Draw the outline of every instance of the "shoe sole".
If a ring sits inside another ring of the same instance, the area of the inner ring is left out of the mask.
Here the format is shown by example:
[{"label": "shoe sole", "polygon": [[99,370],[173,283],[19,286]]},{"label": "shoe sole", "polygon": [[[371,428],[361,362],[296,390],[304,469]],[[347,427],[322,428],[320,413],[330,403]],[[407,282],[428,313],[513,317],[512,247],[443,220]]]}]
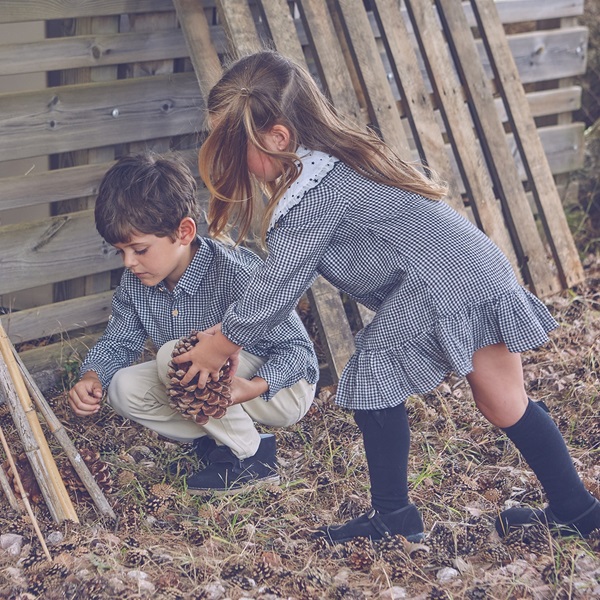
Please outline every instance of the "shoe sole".
[{"label": "shoe sole", "polygon": [[188,488],[187,493],[191,495],[203,495],[208,493],[212,493],[216,496],[221,496],[234,495],[239,493],[243,493],[252,489],[266,485],[279,485],[281,481],[279,474],[272,476],[249,482],[247,482],[238,487],[222,489],[208,488]]}]

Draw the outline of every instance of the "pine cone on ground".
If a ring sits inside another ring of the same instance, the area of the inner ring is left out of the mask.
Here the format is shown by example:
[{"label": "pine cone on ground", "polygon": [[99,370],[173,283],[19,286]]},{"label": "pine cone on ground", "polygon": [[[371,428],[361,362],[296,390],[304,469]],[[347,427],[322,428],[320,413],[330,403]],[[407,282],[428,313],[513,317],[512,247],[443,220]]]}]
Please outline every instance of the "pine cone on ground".
[{"label": "pine cone on ground", "polygon": [[[227,409],[231,404],[231,392],[230,388],[231,380],[230,364],[228,362],[221,368],[218,381],[209,381],[204,388],[197,388],[198,377],[196,376],[185,386],[180,385],[182,380],[192,363],[182,363],[177,365],[170,361],[168,374],[170,378],[169,393],[171,407],[179,411],[184,417],[192,420],[201,425],[206,424],[211,416],[218,419],[223,417]],[[198,342],[198,331],[192,331],[190,336],[181,338],[176,344],[172,354],[174,357],[187,352]]]},{"label": "pine cone on ground", "polygon": [[[112,478],[108,464],[101,459],[99,452],[87,447],[82,449],[78,452],[101,489],[106,494],[110,494],[113,490],[113,483]],[[61,474],[66,487],[76,492],[83,493],[87,493],[87,489],[70,463],[65,463],[61,469]]]},{"label": "pine cone on ground", "polygon": [[[43,502],[43,497],[32,468],[25,452],[21,452],[14,460],[14,462],[24,490],[32,504],[39,504]],[[22,497],[15,478],[15,475],[7,459],[3,462],[3,467],[18,500]]]}]

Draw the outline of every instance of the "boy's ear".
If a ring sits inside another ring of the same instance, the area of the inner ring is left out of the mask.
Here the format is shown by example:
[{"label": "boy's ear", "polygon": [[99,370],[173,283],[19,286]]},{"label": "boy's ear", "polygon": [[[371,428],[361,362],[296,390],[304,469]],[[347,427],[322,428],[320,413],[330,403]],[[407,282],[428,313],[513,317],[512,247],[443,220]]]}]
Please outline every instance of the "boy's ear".
[{"label": "boy's ear", "polygon": [[270,132],[269,132],[276,147],[278,151],[283,151],[287,150],[290,142],[291,136],[289,129],[285,126],[280,124],[276,124],[271,128]]},{"label": "boy's ear", "polygon": [[179,241],[184,245],[187,245],[191,243],[195,240],[196,236],[197,229],[195,221],[190,217],[186,217],[181,220],[177,233]]}]

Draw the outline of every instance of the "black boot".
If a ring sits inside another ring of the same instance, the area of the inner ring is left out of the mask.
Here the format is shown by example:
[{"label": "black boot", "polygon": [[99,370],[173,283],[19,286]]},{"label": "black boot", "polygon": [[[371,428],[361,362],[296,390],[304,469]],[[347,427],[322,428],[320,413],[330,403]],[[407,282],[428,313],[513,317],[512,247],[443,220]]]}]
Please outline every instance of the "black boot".
[{"label": "black boot", "polygon": [[208,492],[229,493],[239,491],[243,488],[261,483],[270,483],[277,484],[281,481],[276,470],[276,442],[273,434],[263,434],[257,452],[253,456],[239,460],[227,446],[217,446],[210,454],[208,458],[209,465],[204,469],[197,472],[187,479],[187,489],[190,494],[199,494]]},{"label": "black boot", "polygon": [[502,512],[496,522],[496,529],[501,536],[506,535],[510,530],[540,522],[548,525],[552,531],[563,534],[578,534],[585,537],[592,531],[600,527],[600,504],[586,489],[575,468],[564,440],[556,425],[549,415],[545,406],[530,400],[520,421],[503,430],[519,450],[541,483],[550,504],[545,510],[526,508],[512,508]]},{"label": "black boot", "polygon": [[424,528],[422,518],[416,506],[410,504],[398,510],[384,515],[373,509],[369,512],[342,525],[323,526],[317,529],[314,535],[315,538],[323,538],[330,544],[347,542],[358,537],[365,537],[375,541],[380,540],[388,536],[401,535],[409,541],[414,542],[422,540],[424,536]]},{"label": "black boot", "polygon": [[567,536],[578,535],[586,539],[594,530],[600,531],[600,503],[597,499],[590,508],[569,522],[562,521],[553,514],[550,508],[543,509],[534,509],[522,507],[516,507],[503,511],[496,520],[495,526],[498,533],[502,538],[513,530],[541,523],[549,528],[552,533],[559,536]]}]

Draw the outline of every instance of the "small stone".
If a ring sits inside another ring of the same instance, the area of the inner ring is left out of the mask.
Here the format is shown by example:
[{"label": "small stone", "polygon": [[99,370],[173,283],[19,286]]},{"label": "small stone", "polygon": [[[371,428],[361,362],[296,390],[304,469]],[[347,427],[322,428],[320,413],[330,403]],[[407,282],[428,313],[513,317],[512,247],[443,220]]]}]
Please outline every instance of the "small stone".
[{"label": "small stone", "polygon": [[52,531],[46,536],[46,540],[47,544],[52,545],[56,545],[61,543],[64,539],[64,535],[62,532],[58,531]]},{"label": "small stone", "polygon": [[459,574],[458,570],[450,567],[444,567],[437,572],[436,576],[437,580],[441,583],[445,583],[450,581],[458,576]]},{"label": "small stone", "polygon": [[127,576],[132,579],[135,579],[139,581],[146,580],[149,578],[148,574],[142,571],[138,570],[132,570],[127,573]]},{"label": "small stone", "polygon": [[352,572],[348,569],[341,569],[334,575],[333,579],[333,583],[337,586],[347,583]]},{"label": "small stone", "polygon": [[17,534],[9,533],[0,536],[0,547],[8,552],[7,553],[13,556],[18,556],[21,552],[23,544],[23,536]]},{"label": "small stone", "polygon": [[225,588],[222,583],[218,582],[212,582],[205,585],[203,589],[204,596],[202,596],[208,600],[219,600],[224,597],[226,592]]},{"label": "small stone", "polygon": [[407,597],[405,588],[398,586],[394,586],[382,592],[379,596],[380,600],[399,600],[403,599]]}]

